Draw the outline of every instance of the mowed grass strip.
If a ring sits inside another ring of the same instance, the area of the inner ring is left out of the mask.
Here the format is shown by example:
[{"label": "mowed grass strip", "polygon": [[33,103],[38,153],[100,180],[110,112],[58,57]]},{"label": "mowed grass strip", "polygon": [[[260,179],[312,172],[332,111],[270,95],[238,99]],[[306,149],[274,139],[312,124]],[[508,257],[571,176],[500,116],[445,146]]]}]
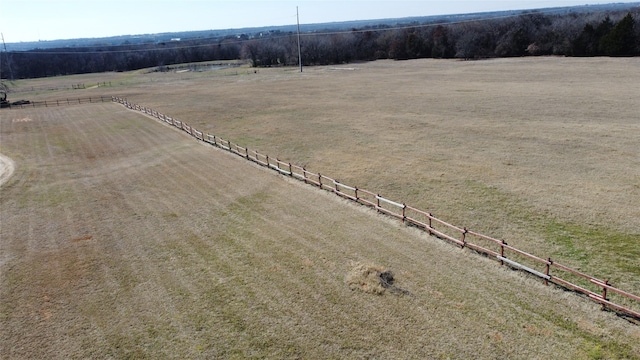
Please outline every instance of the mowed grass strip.
[{"label": "mowed grass strip", "polygon": [[[16,173],[0,190],[0,353],[9,358],[329,358],[547,358],[639,358],[640,332],[637,327],[607,312],[600,312],[598,305],[500,267],[496,263],[458,249],[380,215],[196,141],[186,135],[113,103],[2,112],[0,151],[16,161]],[[346,279],[359,263],[392,270],[398,291],[377,295],[351,288]],[[32,119],[13,123],[13,118]]]}]

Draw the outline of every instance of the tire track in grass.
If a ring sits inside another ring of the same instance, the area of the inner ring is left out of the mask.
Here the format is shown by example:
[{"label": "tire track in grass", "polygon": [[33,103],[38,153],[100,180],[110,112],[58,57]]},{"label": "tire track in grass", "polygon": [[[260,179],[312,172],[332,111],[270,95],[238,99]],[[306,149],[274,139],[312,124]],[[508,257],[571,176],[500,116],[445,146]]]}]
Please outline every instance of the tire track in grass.
[{"label": "tire track in grass", "polygon": [[15,165],[14,161],[10,158],[0,153],[0,187],[10,179],[13,174],[15,170]]},{"label": "tire track in grass", "polygon": [[[57,283],[65,279],[61,272],[65,270],[74,273],[73,269],[69,269],[67,265],[83,261],[76,258],[83,253],[76,252],[72,254],[67,246],[66,250],[64,241],[69,239],[71,235],[76,236],[78,231],[76,228],[76,234],[71,234],[67,231],[73,228],[77,221],[85,224],[90,223],[91,219],[87,219],[91,210],[84,206],[71,209],[73,203],[78,203],[79,194],[84,192],[85,189],[80,186],[78,182],[71,182],[65,181],[65,186],[72,186],[73,190],[69,192],[67,200],[72,200],[70,205],[66,201],[63,212],[54,211],[56,207],[37,207],[39,212],[46,211],[51,214],[43,216],[50,220],[47,225],[57,224],[68,224],[61,231],[59,225],[47,230],[54,230],[56,231],[34,231],[33,226],[30,226],[31,232],[38,234],[38,238],[32,235],[29,240],[37,241],[31,245],[32,253],[36,250],[36,245],[39,246],[42,241],[42,232],[46,234],[52,234],[46,242],[49,249],[42,264],[47,270],[48,278],[52,277],[57,278]],[[46,135],[45,140],[46,148],[50,156],[46,157],[40,155],[40,163],[46,163],[53,166],[51,160],[66,161],[59,155],[52,157],[54,148],[48,140],[51,137]],[[44,341],[43,344],[57,343],[60,337],[54,337],[51,342]],[[61,257],[49,256],[52,254],[59,254],[65,252],[64,259]],[[42,198],[47,195],[45,190],[39,189]],[[33,213],[29,220],[35,221],[38,215]],[[65,138],[64,142],[73,142],[72,138]],[[46,130],[35,133],[48,135]],[[54,212],[61,216],[66,213],[66,217],[63,216],[53,217]],[[51,298],[52,294],[48,294],[47,297]],[[78,141],[73,143],[78,146]],[[51,167],[46,167],[45,171]],[[43,345],[43,349],[48,348]],[[39,182],[36,184],[41,187]],[[87,251],[86,247],[82,250]],[[91,150],[86,148],[83,150]]]},{"label": "tire track in grass", "polygon": [[[202,180],[206,180],[206,178],[203,178],[200,171],[195,172],[197,171],[190,170],[193,168],[192,163],[191,161],[187,161],[187,162],[182,163],[186,165],[192,165],[190,166],[186,166],[186,168],[181,169],[181,173],[185,171],[191,171],[190,176],[187,176],[188,179],[194,179],[198,177]],[[199,185],[201,186],[190,186],[190,188],[198,189],[202,188],[202,184]],[[227,174],[226,168],[225,171],[221,171],[218,173],[223,174]],[[232,180],[234,179],[230,179],[223,181],[223,183],[227,183],[231,182],[228,180]],[[169,166],[173,169],[175,167],[173,166]],[[184,180],[182,182],[184,185]],[[191,155],[191,153],[188,154]],[[207,194],[202,194],[205,195]]]},{"label": "tire track in grass", "polygon": [[[64,236],[65,230],[57,225],[60,218],[60,206],[47,190],[45,183],[56,176],[50,171],[57,160],[52,150],[51,139],[48,133],[53,119],[49,117],[45,118],[39,114],[31,115],[36,120],[23,124],[35,130],[28,131],[32,140],[29,148],[24,150],[24,168],[26,172],[27,182],[22,184],[27,186],[23,194],[19,195],[26,202],[23,204],[35,210],[24,219],[28,222],[27,238],[23,242],[18,239],[12,243],[24,243],[19,257],[9,265],[11,270],[7,275],[18,287],[12,287],[6,297],[13,299],[13,310],[8,320],[12,323],[19,322],[22,326],[6,326],[10,329],[25,328],[41,329],[38,333],[22,332],[20,336],[14,338],[19,340],[5,353],[17,355],[24,354],[24,349],[35,346],[45,348],[49,345],[64,342],[64,337],[52,335],[47,329],[51,318],[57,315],[52,309],[55,305],[56,285],[66,281],[61,274],[64,264],[56,256],[60,251],[59,237]],[[4,223],[10,228],[16,225]],[[46,151],[42,151],[42,142]],[[29,281],[22,281],[28,277]]]},{"label": "tire track in grass", "polygon": [[[189,271],[189,268],[184,268],[185,261],[189,262],[189,267],[203,270],[212,275],[208,280],[213,283],[217,283],[219,278],[227,278],[235,276],[230,270],[235,264],[231,264],[233,257],[227,256],[238,251],[229,249],[229,244],[214,244],[215,238],[221,235],[218,230],[213,236],[202,233],[201,227],[207,226],[207,222],[202,223],[200,218],[210,216],[218,217],[222,214],[206,211],[205,207],[218,208],[225,206],[224,201],[220,201],[219,197],[229,197],[214,189],[215,194],[206,190],[211,187],[199,182],[208,178],[199,175],[200,171],[191,171],[193,164],[190,160],[184,161],[185,154],[191,158],[193,151],[197,152],[202,150],[190,148],[167,161],[169,171],[165,172],[166,179],[182,190],[188,189],[187,194],[183,191],[175,193],[186,196],[174,196],[166,200],[169,204],[173,204],[173,211],[179,211],[182,221],[178,220],[182,235],[168,242],[176,243],[180,248],[173,248],[172,253],[179,255],[176,264],[184,271]],[[184,280],[180,280],[182,286],[187,288],[190,294],[201,297],[202,285],[197,284],[200,279],[183,274]],[[219,300],[209,298],[208,301],[219,302]],[[214,245],[216,252],[212,251]],[[228,310],[222,312],[229,314]],[[212,267],[215,272],[211,273]],[[234,297],[238,297],[237,293]]]},{"label": "tire track in grass", "polygon": [[[78,131],[79,125],[92,128],[91,117],[87,117],[87,109],[83,107],[56,112],[62,134],[57,134],[59,141],[65,146],[64,157],[58,155],[63,161],[59,164],[69,170],[65,173],[66,179],[60,179],[68,190],[65,194],[65,199],[61,203],[62,210],[60,215],[59,226],[64,227],[64,232],[58,240],[60,249],[55,256],[62,265],[60,277],[65,281],[57,287],[55,294],[50,295],[53,301],[67,304],[63,306],[55,306],[51,309],[59,319],[55,323],[67,322],[76,325],[54,330],[57,342],[72,340],[73,348],[55,342],[50,345],[52,353],[57,348],[73,350],[67,354],[79,353],[87,330],[96,331],[84,318],[82,307],[90,295],[99,290],[95,284],[102,283],[99,271],[101,264],[100,254],[95,243],[104,239],[94,238],[96,230],[93,220],[93,211],[90,197],[91,192],[83,178],[84,169],[96,164],[86,164],[85,159],[96,159],[93,144],[84,133]],[[68,302],[71,297],[74,302]]]},{"label": "tire track in grass", "polygon": [[[78,264],[89,263],[86,276],[92,280],[86,287],[73,293],[80,295],[74,300],[78,303],[79,313],[87,318],[80,326],[92,329],[93,337],[84,336],[84,348],[85,356],[91,354],[90,349],[99,346],[106,347],[105,342],[111,338],[114,328],[122,331],[121,322],[112,323],[107,327],[99,320],[105,308],[122,315],[118,319],[128,319],[127,314],[122,314],[122,307],[116,306],[120,295],[126,286],[123,282],[137,275],[127,258],[127,252],[118,244],[125,238],[119,224],[111,221],[106,222],[101,219],[120,214],[123,219],[126,212],[118,198],[117,193],[107,179],[96,178],[91,175],[93,168],[100,168],[109,163],[120,163],[123,158],[109,159],[110,150],[119,145],[128,145],[125,138],[110,131],[115,119],[99,116],[104,109],[97,110],[92,108],[75,109],[77,120],[69,123],[69,132],[79,135],[78,150],[88,160],[86,168],[80,170],[75,184],[78,207],[69,210],[76,217],[71,221],[82,224],[76,228],[79,238],[73,239],[78,256]],[[105,199],[105,193],[112,195]],[[103,254],[111,254],[108,259]],[[90,137],[85,130],[92,132]]]},{"label": "tire track in grass", "polygon": [[[127,168],[125,181],[120,180],[120,176],[114,175],[114,180],[108,185],[120,199],[120,207],[112,210],[122,213],[121,218],[126,219],[122,224],[125,229],[134,229],[142,224],[144,231],[141,235],[137,230],[130,234],[125,231],[117,243],[123,257],[110,266],[112,285],[122,299],[117,299],[113,310],[126,309],[121,318],[125,320],[117,324],[102,324],[102,328],[109,344],[123,347],[123,351],[150,351],[159,355],[163,350],[154,348],[153,340],[143,335],[146,331],[155,331],[159,328],[164,328],[164,335],[185,333],[180,323],[172,320],[179,317],[179,310],[166,301],[155,302],[151,299],[171,299],[170,289],[154,286],[157,282],[167,283],[158,279],[167,278],[159,267],[158,260],[150,256],[149,247],[154,245],[148,241],[162,239],[162,234],[155,228],[146,222],[149,214],[148,195],[138,189],[145,189],[151,192],[155,189],[149,181],[151,164],[143,164],[132,168]],[[129,136],[120,135],[119,142],[126,143],[133,141],[141,148],[152,148],[163,147],[158,142],[157,133],[141,133],[136,131],[135,135]],[[130,329],[125,325],[135,318],[140,325]],[[116,306],[123,301],[127,301],[128,306]],[[173,281],[174,287],[179,286],[179,281]],[[122,279],[123,272],[128,274]],[[147,302],[151,307],[144,307]],[[143,344],[138,344],[136,338]],[[112,199],[107,202],[113,204]],[[168,331],[171,327],[176,329]]]},{"label": "tire track in grass", "polygon": [[[185,215],[183,235],[180,244],[182,253],[190,259],[190,267],[199,267],[203,269],[210,269],[213,264],[215,271],[214,276],[208,279],[208,283],[218,286],[220,281],[219,270],[223,271],[223,277],[229,279],[237,276],[230,269],[238,269],[237,256],[233,255],[243,252],[243,244],[237,241],[219,243],[220,239],[229,237],[224,233],[216,232],[217,235],[202,234],[202,229],[207,223],[201,223],[199,218],[208,215],[220,218],[220,214],[206,212],[206,208],[226,208],[236,195],[232,188],[222,191],[211,187],[212,180],[207,172],[203,173],[202,166],[194,166],[193,158],[202,160],[201,153],[210,150],[202,148],[191,148],[172,159],[172,163],[168,166],[173,172],[166,177],[176,182],[181,189],[189,189],[187,198],[179,197],[169,202],[175,204],[184,204],[187,208],[182,210]],[[207,302],[217,303],[225,297],[228,304],[221,304],[225,320],[232,329],[237,326],[244,327],[237,313],[237,301],[246,302],[247,291],[246,287],[241,290],[233,286],[229,287],[227,285],[222,296],[218,290],[217,300],[206,294]],[[203,286],[208,286],[207,282],[198,285],[199,279],[192,278],[183,285],[188,286],[192,294],[201,294]],[[205,167],[215,175],[219,174],[227,174],[226,169],[214,171],[208,163]],[[216,179],[215,183],[222,185],[230,182],[231,178],[223,180]],[[235,219],[224,220],[224,226],[235,223]],[[239,337],[248,341],[247,335],[243,333],[238,333]],[[223,214],[229,214],[225,210],[221,210]],[[231,341],[237,344],[237,339]]]},{"label": "tire track in grass", "polygon": [[[133,211],[138,214],[142,213],[146,213],[151,210],[158,210],[156,206],[148,201],[148,199],[140,198],[135,191],[135,196],[128,196],[123,199],[127,202],[129,208],[134,209]],[[151,194],[147,193],[142,197],[153,196],[157,187],[153,188],[148,180],[159,174],[152,174],[150,177],[149,174],[138,173],[137,171],[133,171],[128,174],[131,183],[137,183],[141,187],[154,192]],[[152,236],[154,238],[162,238],[162,234],[158,233],[154,228],[147,225],[145,233]],[[148,265],[143,269],[139,269],[138,273],[146,273],[149,269]],[[186,276],[174,282],[185,283]],[[175,198],[173,199],[169,202],[178,203]],[[153,146],[158,144],[148,144]],[[167,176],[167,178],[172,178],[172,176]],[[173,313],[178,313],[178,311],[173,311]],[[169,167],[173,169],[174,165]],[[125,189],[120,190],[124,191]]]},{"label": "tire track in grass", "polygon": [[[110,242],[110,233],[99,232],[95,222],[100,216],[99,212],[92,205],[94,199],[91,184],[85,180],[85,172],[88,168],[99,166],[96,162],[101,149],[104,145],[102,133],[96,126],[96,121],[88,109],[77,108],[65,113],[64,127],[63,142],[68,146],[70,161],[76,165],[68,167],[74,172],[68,173],[69,179],[65,184],[70,190],[64,204],[66,218],[60,222],[66,221],[65,229],[67,233],[60,241],[61,253],[58,258],[64,265],[62,276],[67,278],[65,286],[61,290],[67,293],[59,293],[62,298],[74,297],[75,310],[68,309],[64,312],[75,316],[86,317],[83,308],[90,298],[98,296],[106,298],[102,303],[109,302],[109,293],[94,284],[104,284],[104,276],[105,262],[100,249],[102,245]],[[97,331],[96,326],[86,321],[79,321],[76,328],[68,331],[77,331],[76,336],[82,339],[87,328]],[[85,133],[77,130],[86,127],[95,132],[93,141],[89,140]],[[85,168],[85,159],[91,159]],[[93,342],[87,339],[84,343],[89,344]]]},{"label": "tire track in grass", "polygon": [[[249,243],[251,242],[244,239],[238,238],[232,235],[233,247],[237,249],[247,257],[254,257],[256,252],[260,252],[258,251]],[[234,208],[233,213],[243,214],[249,212],[255,213],[255,208],[251,208],[246,205],[240,204],[236,201],[230,205]],[[221,182],[224,184],[229,183],[233,183],[237,186],[243,187],[244,185],[238,183],[237,178],[227,176],[227,179],[223,179],[222,181],[218,179],[216,183]],[[211,149],[214,151],[211,156],[214,158],[221,160],[216,164],[220,166],[223,162],[226,166],[227,160],[223,157],[227,154],[215,154],[216,149]],[[187,178],[194,179],[198,177],[202,180],[209,183],[212,182],[206,178],[208,177],[202,175],[199,171],[194,174],[193,170]],[[194,243],[193,248],[198,249],[209,246],[206,241],[201,238],[198,240],[198,244]],[[233,222],[237,224],[232,226],[242,226],[242,222],[246,219],[241,218],[233,219],[232,223]],[[259,290],[260,287],[266,286],[266,284],[261,285],[255,284],[257,286],[251,286],[254,292]],[[260,300],[255,299],[251,301],[255,306],[261,307]],[[227,167],[223,169],[218,169],[218,173],[229,174]],[[200,250],[200,257],[207,257],[206,250]],[[269,286],[268,287],[271,291],[278,292],[277,288]],[[187,166],[186,171],[193,168],[193,166]],[[203,188],[206,187],[201,184],[196,188]],[[266,240],[263,236],[261,239],[261,243]],[[183,163],[186,164],[192,163],[192,161],[188,161]],[[235,263],[234,266],[238,269],[238,263]],[[249,273],[253,273],[252,269],[248,269]],[[243,169],[252,171],[256,169]],[[275,249],[270,249],[271,252],[276,251]],[[258,318],[253,321],[260,321]],[[249,176],[250,180],[254,177]],[[258,217],[262,217],[262,215],[258,215]],[[248,278],[245,280],[253,280]],[[249,319],[245,319],[245,321],[249,321]],[[270,177],[274,175],[269,174]],[[234,183],[233,180],[237,180]],[[222,159],[219,158],[220,155]],[[247,224],[250,226],[252,224]],[[242,291],[247,291],[246,289]]]},{"label": "tire track in grass", "polygon": [[[99,202],[107,206],[109,215],[124,219],[118,223],[112,222],[108,225],[110,229],[109,233],[116,236],[108,237],[111,243],[108,250],[115,258],[107,260],[103,268],[106,286],[110,289],[105,295],[111,298],[106,307],[111,311],[121,315],[115,318],[122,320],[112,323],[103,309],[91,310],[91,303],[86,306],[101,333],[102,347],[106,349],[122,348],[119,352],[113,353],[114,356],[122,356],[128,352],[133,353],[140,350],[139,346],[135,343],[135,339],[140,337],[149,322],[149,309],[139,306],[140,300],[134,300],[134,294],[138,293],[138,288],[149,282],[148,272],[151,266],[145,266],[144,246],[148,245],[144,234],[140,234],[132,224],[141,221],[137,217],[141,213],[136,203],[143,200],[137,194],[135,183],[141,179],[135,175],[140,171],[144,171],[146,165],[133,167],[125,166],[126,176],[132,176],[133,181],[120,174],[107,175],[107,179],[100,180],[97,185],[102,189],[103,195]],[[120,133],[111,137],[110,142],[114,144],[130,144],[134,135],[126,136]],[[148,289],[141,296],[156,294],[159,299],[166,298],[166,294],[154,289]],[[136,146],[127,146],[129,152],[140,154],[143,147],[138,144],[140,139],[135,139]],[[138,319],[142,325],[132,328],[128,324],[133,325],[132,319]],[[127,158],[122,158],[114,162],[118,165]],[[137,305],[123,303],[130,300]],[[109,134],[110,128],[104,127],[105,132]],[[102,300],[96,298],[92,300],[98,303]],[[123,168],[120,164],[114,168]],[[132,229],[131,234],[125,229]],[[152,326],[148,330],[155,331]],[[138,311],[133,312],[132,308]]]}]

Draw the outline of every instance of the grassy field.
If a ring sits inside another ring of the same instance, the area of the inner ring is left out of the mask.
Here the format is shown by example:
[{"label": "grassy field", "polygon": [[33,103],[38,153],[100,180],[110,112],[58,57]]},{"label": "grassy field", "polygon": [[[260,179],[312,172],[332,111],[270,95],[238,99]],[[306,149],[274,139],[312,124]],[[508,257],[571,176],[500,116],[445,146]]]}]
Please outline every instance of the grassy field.
[{"label": "grassy field", "polygon": [[[57,108],[1,111],[0,152],[16,161],[15,175],[0,188],[1,353],[13,358],[161,357],[382,358],[576,358],[640,358],[640,329],[588,301],[538,282],[322,192],[261,169],[112,103]],[[638,61],[633,59],[573,59],[543,58],[474,62],[442,61],[380,62],[339,67],[308,68],[302,75],[290,69],[238,69],[201,73],[144,73],[99,74],[27,81],[19,86],[111,81],[113,87],[20,93],[21,97],[36,100],[114,94],[178,117],[195,127],[432,212],[445,220],[505,239],[538,255],[548,254],[637,293],[640,285],[638,204],[640,189],[637,107]],[[350,289],[345,279],[358,263],[387,267],[395,273],[397,286],[405,291],[380,296]]]},{"label": "grassy field", "polygon": [[20,94],[38,99],[116,94],[183,120],[196,127],[265,153],[431,212],[445,220],[506,241],[525,250],[561,261],[640,294],[640,174],[640,127],[637,113],[640,78],[639,59],[585,59],[545,57],[467,62],[461,61],[420,60],[402,62],[384,61],[335,67],[306,68],[302,74],[291,68],[253,69],[245,68],[196,73],[166,73],[144,72],[97,74],[27,81],[22,87],[61,84],[111,82],[114,87]]}]

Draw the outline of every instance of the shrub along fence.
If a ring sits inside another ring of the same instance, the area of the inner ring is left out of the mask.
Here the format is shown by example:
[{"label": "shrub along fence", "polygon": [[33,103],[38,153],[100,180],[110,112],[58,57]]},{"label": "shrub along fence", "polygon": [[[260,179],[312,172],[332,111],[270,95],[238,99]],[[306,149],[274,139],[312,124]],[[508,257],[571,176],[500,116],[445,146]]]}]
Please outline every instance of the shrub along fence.
[{"label": "shrub along fence", "polygon": [[603,309],[610,309],[625,317],[640,320],[640,297],[631,293],[615,287],[606,280],[594,277],[547,258],[543,258],[526,252],[509,245],[503,240],[493,238],[446,222],[437,218],[430,213],[383,197],[379,194],[353,186],[348,185],[322,174],[309,171],[305,168],[257,152],[211,134],[206,134],[179,120],[145,107],[130,103],[125,99],[113,97],[113,101],[132,109],[154,117],[187,133],[199,140],[228,151],[253,162],[331,192],[341,197],[375,209],[379,212],[398,219],[407,225],[419,228],[434,236],[452,243],[463,249],[467,248],[498,261],[503,265],[526,272],[543,280],[545,284],[553,283],[561,287],[584,295],[603,306]]}]

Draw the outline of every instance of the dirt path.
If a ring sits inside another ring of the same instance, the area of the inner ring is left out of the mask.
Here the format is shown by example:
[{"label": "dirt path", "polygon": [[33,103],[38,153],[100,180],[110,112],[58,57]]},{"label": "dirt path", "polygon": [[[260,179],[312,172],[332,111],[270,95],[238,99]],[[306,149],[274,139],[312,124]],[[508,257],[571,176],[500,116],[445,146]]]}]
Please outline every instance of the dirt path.
[{"label": "dirt path", "polygon": [[9,178],[13,175],[15,169],[15,165],[13,160],[10,158],[1,154],[0,155],[0,186],[7,182]]}]

